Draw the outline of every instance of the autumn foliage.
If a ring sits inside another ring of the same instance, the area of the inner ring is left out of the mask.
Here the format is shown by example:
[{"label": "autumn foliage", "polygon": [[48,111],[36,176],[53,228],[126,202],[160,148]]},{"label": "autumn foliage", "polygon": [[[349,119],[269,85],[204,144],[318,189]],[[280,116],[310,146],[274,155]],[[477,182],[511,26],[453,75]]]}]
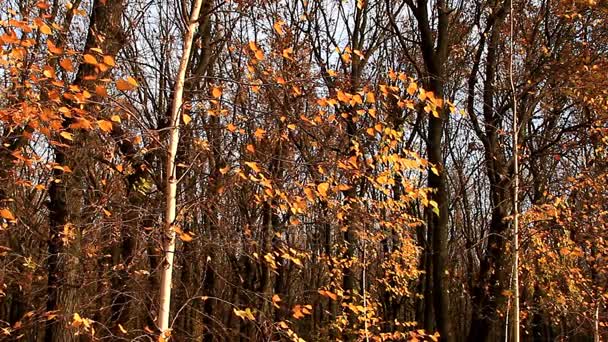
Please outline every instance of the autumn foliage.
[{"label": "autumn foliage", "polygon": [[[194,1],[91,0],[87,1],[4,0],[0,10],[0,340],[47,341],[131,340],[176,341],[495,341],[511,339],[516,328],[527,341],[603,340],[608,337],[608,158],[608,6],[604,1],[432,0],[261,1],[203,0],[196,25],[189,21]],[[170,292],[169,330],[159,328],[161,298]],[[513,209],[519,208],[519,250],[513,250]],[[161,295],[161,273],[171,267],[173,277]],[[520,312],[513,312],[515,285],[520,291]],[[175,203],[175,220],[167,219],[167,204]],[[172,235],[178,237],[175,251],[166,249]],[[166,190],[174,175],[175,198]],[[186,53],[188,32],[192,33],[192,51]],[[172,122],[172,105],[177,103],[178,121]],[[520,256],[519,269],[512,267],[515,252]],[[519,170],[514,168],[514,151],[518,151]],[[179,65],[185,66],[185,78],[179,79]],[[520,317],[520,327],[513,325],[513,315]]]}]

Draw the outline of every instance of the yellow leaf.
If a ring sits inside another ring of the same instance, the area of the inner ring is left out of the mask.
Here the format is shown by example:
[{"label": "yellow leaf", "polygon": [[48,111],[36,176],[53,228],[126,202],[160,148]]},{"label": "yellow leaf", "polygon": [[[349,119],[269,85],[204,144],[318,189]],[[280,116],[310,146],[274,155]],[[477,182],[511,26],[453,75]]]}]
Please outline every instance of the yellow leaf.
[{"label": "yellow leaf", "polygon": [[304,187],[304,192],[309,201],[313,201],[315,197],[313,192],[310,188],[306,187],[305,189]]},{"label": "yellow leaf", "polygon": [[187,114],[183,114],[182,117],[184,124],[187,125],[191,122],[192,118]]},{"label": "yellow leaf", "polygon": [[375,95],[373,92],[368,92],[366,95],[366,102],[369,103],[374,103],[376,102]]},{"label": "yellow leaf", "polygon": [[415,82],[411,82],[408,87],[407,90],[408,94],[410,95],[414,95],[418,89],[418,87],[416,83]]},{"label": "yellow leaf", "polygon": [[250,167],[254,171],[259,173],[261,170],[257,163],[253,162],[245,162],[246,165]]},{"label": "yellow leaf", "polygon": [[255,320],[255,315],[254,317],[253,313],[250,308],[246,308],[245,310],[238,310],[235,308],[233,310],[236,316],[240,317],[240,318],[253,321]]},{"label": "yellow leaf", "polygon": [[286,23],[282,20],[277,20],[273,25],[274,30],[280,35],[282,35],[284,34],[283,25]]},{"label": "yellow leaf", "polygon": [[39,27],[40,32],[47,35],[50,35],[52,32],[49,26],[45,24],[43,24],[43,25]]},{"label": "yellow leaf", "polygon": [[119,123],[121,122],[121,119],[119,115],[114,115],[111,117],[111,121]]},{"label": "yellow leaf", "polygon": [[64,59],[62,59],[59,64],[65,70],[70,72],[74,71],[74,68],[70,59],[66,58]]},{"label": "yellow leaf", "polygon": [[420,94],[419,92],[418,99],[419,97],[420,101],[424,101],[427,97],[427,95],[425,91],[423,90],[425,89],[420,89]]},{"label": "yellow leaf", "polygon": [[96,59],[93,55],[89,54],[85,54],[84,57],[84,63],[95,65],[99,64],[98,63]]},{"label": "yellow leaf", "polygon": [[258,49],[258,48],[255,42],[253,41],[249,41],[249,48],[253,51],[257,51]]},{"label": "yellow leaf", "polygon": [[112,122],[105,120],[98,120],[97,123],[100,129],[105,132],[109,132],[112,131]]},{"label": "yellow leaf", "polygon": [[83,324],[83,320],[79,314],[78,313],[74,313],[73,318],[72,326],[76,328]]},{"label": "yellow leaf", "polygon": [[322,197],[327,197],[327,193],[329,189],[329,184],[326,182],[324,182],[317,185],[317,190]]},{"label": "yellow leaf", "polygon": [[293,53],[293,49],[294,48],[290,47],[285,49],[282,51],[282,56],[287,59],[292,59],[291,54]]},{"label": "yellow leaf", "polygon": [[48,66],[45,66],[44,68],[43,75],[49,78],[55,78],[55,73],[53,69]]},{"label": "yellow leaf", "polygon": [[212,96],[215,98],[220,98],[222,94],[222,88],[220,87],[213,87],[212,90]]},{"label": "yellow leaf", "polygon": [[72,141],[73,141],[73,135],[71,133],[67,132],[63,131],[65,132],[61,132],[60,135],[62,137],[65,139]]},{"label": "yellow leaf", "polygon": [[351,55],[348,53],[343,53],[341,56],[342,60],[346,63],[350,63],[351,59]]},{"label": "yellow leaf", "polygon": [[192,235],[189,233],[181,233],[179,236],[180,239],[185,242],[191,242],[193,239]]},{"label": "yellow leaf", "polygon": [[11,211],[8,209],[5,208],[0,210],[0,217],[1,217],[7,220],[15,220],[15,218]]}]

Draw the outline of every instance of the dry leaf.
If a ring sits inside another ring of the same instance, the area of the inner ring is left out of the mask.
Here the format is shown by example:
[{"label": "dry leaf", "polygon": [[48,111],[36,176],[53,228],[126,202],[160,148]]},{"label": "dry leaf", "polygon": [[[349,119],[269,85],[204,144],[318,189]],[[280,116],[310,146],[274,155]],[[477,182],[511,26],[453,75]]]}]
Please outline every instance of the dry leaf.
[{"label": "dry leaf", "polygon": [[282,20],[277,20],[273,25],[274,30],[280,35],[282,35],[284,34],[283,25],[286,23]]},{"label": "dry leaf", "polygon": [[59,64],[65,70],[70,72],[74,71],[74,68],[72,63],[70,59],[66,58],[64,59],[62,59]]},{"label": "dry leaf", "polygon": [[71,133],[67,132],[63,131],[65,132],[61,132],[60,135],[62,137],[65,139],[72,141],[73,141],[73,135]]},{"label": "dry leaf", "polygon": [[84,57],[84,63],[95,65],[99,64],[98,63],[96,59],[93,55],[89,54],[85,54]]},{"label": "dry leaf", "polygon": [[326,182],[324,182],[317,185],[317,190],[322,197],[327,197],[327,193],[329,189],[329,184]]},{"label": "dry leaf", "polygon": [[105,64],[112,67],[115,66],[115,61],[113,57],[108,55],[107,55],[103,57],[103,60],[104,64]]},{"label": "dry leaf", "polygon": [[215,98],[220,98],[222,94],[222,88],[220,87],[213,87],[212,90],[212,96]]},{"label": "dry leaf", "polygon": [[98,120],[97,123],[100,129],[105,132],[111,132],[112,130],[112,122],[105,120]]},{"label": "dry leaf", "polygon": [[0,210],[0,217],[1,217],[7,220],[15,220],[15,218],[11,211],[5,208]]}]

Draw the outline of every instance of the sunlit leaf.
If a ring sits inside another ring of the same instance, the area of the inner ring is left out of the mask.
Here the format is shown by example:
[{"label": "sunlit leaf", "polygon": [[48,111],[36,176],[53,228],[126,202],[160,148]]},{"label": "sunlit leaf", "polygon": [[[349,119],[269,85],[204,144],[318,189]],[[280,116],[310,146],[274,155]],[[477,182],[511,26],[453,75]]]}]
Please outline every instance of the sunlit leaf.
[{"label": "sunlit leaf", "polygon": [[83,57],[84,63],[89,64],[96,65],[98,64],[97,60],[94,55],[89,54],[85,54]]},{"label": "sunlit leaf", "polygon": [[97,123],[100,129],[105,132],[109,132],[112,131],[112,126],[113,128],[112,122],[105,120],[98,120]]},{"label": "sunlit leaf", "polygon": [[72,141],[73,141],[73,135],[71,133],[64,131],[65,132],[61,132],[60,135],[62,137],[65,139]]},{"label": "sunlit leaf", "polygon": [[9,209],[5,208],[1,209],[0,210],[0,217],[1,217],[7,220],[15,220],[15,218],[11,211]]}]

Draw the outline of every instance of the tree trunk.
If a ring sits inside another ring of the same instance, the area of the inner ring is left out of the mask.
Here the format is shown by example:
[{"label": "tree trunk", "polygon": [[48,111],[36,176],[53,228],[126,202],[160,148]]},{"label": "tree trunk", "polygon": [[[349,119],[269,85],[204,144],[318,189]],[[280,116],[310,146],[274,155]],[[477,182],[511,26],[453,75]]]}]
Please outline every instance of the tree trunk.
[{"label": "tree trunk", "polygon": [[176,236],[174,227],[176,216],[176,210],[177,176],[175,163],[179,141],[179,135],[180,115],[182,107],[184,84],[190,53],[192,47],[194,34],[198,25],[198,20],[202,4],[202,0],[196,0],[193,5],[184,42],[184,46],[174,89],[173,101],[171,110],[170,125],[169,148],[167,156],[166,173],[166,187],[165,192],[166,200],[165,223],[163,239],[163,251],[165,255],[161,273],[160,294],[160,303],[158,321],[158,326],[162,334],[166,334],[170,328],[170,315],[171,295],[173,264],[176,242]]}]

